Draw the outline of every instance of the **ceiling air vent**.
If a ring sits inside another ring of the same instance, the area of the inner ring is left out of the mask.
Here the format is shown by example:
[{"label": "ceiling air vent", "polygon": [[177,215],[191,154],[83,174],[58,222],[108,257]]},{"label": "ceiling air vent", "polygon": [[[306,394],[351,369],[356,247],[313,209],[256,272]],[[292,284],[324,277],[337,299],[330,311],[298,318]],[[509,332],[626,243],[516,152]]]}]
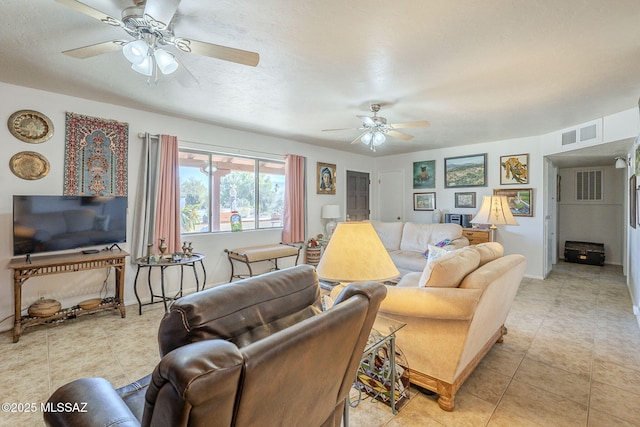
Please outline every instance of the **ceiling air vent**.
[{"label": "ceiling air vent", "polygon": [[579,201],[599,201],[603,200],[602,170],[589,170],[585,171],[576,171],[576,199]]}]

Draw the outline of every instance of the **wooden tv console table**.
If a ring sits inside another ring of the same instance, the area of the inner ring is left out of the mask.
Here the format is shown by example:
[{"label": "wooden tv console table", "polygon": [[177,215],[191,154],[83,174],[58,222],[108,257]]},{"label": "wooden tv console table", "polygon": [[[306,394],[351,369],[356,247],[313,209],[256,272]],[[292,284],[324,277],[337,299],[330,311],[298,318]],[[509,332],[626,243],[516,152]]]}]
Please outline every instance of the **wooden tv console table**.
[{"label": "wooden tv console table", "polygon": [[[29,261],[24,257],[11,260],[8,267],[14,270],[14,297],[15,317],[13,335],[13,343],[17,342],[24,330],[28,327],[43,324],[49,322],[73,318],[86,314],[112,309],[119,309],[122,318],[126,316],[123,296],[124,292],[125,259],[128,253],[118,249],[114,249],[92,254],[75,253],[59,255],[53,255],[34,257]],[[22,286],[29,278],[57,274],[105,268],[115,268],[115,296],[104,298],[96,308],[86,310],[76,306],[64,308],[50,316],[41,317],[21,316],[22,298]]]}]

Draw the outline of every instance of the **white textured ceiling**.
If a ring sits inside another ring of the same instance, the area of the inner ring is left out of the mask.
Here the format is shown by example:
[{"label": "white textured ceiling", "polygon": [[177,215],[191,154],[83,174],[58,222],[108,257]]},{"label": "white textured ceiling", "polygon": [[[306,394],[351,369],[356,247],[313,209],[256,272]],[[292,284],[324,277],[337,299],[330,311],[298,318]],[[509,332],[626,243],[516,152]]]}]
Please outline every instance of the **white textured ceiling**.
[{"label": "white textured ceiling", "polygon": [[[363,154],[373,154],[361,144],[349,145],[359,131],[321,132],[328,128],[357,128],[361,121],[355,115],[367,115],[370,102],[384,103],[381,113],[391,123],[428,119],[432,127],[405,130],[416,137],[410,143],[392,139],[377,150],[377,156],[543,134],[635,107],[640,93],[640,2],[636,0],[595,1],[579,0],[480,1],[372,0],[337,1],[253,0],[239,1],[181,0],[175,27],[176,35],[261,53],[259,65],[255,68],[185,53],[176,54],[200,83],[185,88],[173,76],[161,78],[158,85],[147,86],[146,78],[132,71],[120,51],[82,60],[62,55],[61,51],[113,39],[128,38],[123,30],[104,24],[52,0],[2,0],[0,4],[0,81],[136,108],[165,113]],[[121,9],[133,5],[132,0],[85,0],[88,5],[119,18]]]}]

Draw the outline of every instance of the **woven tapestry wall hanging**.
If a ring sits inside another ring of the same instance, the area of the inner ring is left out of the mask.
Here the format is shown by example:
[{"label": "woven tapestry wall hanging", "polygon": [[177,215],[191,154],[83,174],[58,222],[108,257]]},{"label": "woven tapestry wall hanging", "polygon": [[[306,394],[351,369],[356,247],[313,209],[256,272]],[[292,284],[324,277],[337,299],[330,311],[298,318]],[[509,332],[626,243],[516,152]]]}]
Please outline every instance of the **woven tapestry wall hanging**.
[{"label": "woven tapestry wall hanging", "polygon": [[64,195],[127,196],[128,123],[114,121],[66,112]]}]

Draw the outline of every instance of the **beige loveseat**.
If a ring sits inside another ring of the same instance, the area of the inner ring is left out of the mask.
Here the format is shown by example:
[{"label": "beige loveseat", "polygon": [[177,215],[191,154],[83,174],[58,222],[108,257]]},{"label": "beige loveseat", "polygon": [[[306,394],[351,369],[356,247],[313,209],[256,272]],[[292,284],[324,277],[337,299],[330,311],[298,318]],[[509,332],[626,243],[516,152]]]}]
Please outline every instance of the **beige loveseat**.
[{"label": "beige loveseat", "polygon": [[444,410],[453,411],[456,392],[486,354],[496,342],[502,342],[503,326],[522,279],[527,264],[523,255],[503,255],[503,247],[497,242],[472,246],[454,251],[428,263],[432,274],[411,273],[403,277],[397,286],[387,286],[387,298],[382,303],[378,314],[405,322],[406,326],[398,331],[396,341],[398,346],[404,353],[410,369],[410,382],[439,394],[438,404]]},{"label": "beige loveseat", "polygon": [[462,235],[462,227],[457,224],[446,223],[426,224],[420,224],[409,222],[386,222],[371,220],[373,226],[394,263],[402,275],[412,272],[422,272],[428,262],[424,252],[428,250],[428,245],[435,245],[441,242],[450,241],[444,248],[451,249],[459,248],[470,245],[468,239]]}]

